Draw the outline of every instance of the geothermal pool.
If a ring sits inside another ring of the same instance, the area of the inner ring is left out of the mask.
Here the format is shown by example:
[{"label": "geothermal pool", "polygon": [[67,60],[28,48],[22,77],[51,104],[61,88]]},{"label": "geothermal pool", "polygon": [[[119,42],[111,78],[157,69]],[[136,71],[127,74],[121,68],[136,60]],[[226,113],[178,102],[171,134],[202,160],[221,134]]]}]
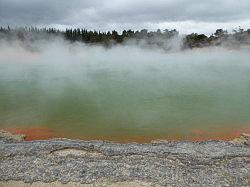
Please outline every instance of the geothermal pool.
[{"label": "geothermal pool", "polygon": [[[39,52],[31,52],[11,46],[6,56],[6,51],[0,53],[0,129],[27,134],[29,139],[44,139],[54,137],[78,138],[87,140],[98,139],[125,142],[135,141],[140,142],[147,142],[153,139],[188,140],[227,139],[237,135],[242,132],[250,132],[250,53],[246,51],[212,50],[201,50],[185,52],[167,53],[156,51],[126,48],[121,48],[106,50],[100,48],[88,49],[87,47],[70,50],[63,48],[46,48]],[[16,53],[10,56],[10,51]]]}]

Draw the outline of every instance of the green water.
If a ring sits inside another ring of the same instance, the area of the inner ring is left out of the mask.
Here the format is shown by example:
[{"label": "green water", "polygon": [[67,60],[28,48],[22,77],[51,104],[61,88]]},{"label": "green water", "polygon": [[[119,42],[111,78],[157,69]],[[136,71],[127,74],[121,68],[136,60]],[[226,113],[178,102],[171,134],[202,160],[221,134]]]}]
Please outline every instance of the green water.
[{"label": "green water", "polygon": [[0,63],[0,128],[25,128],[35,126],[47,127],[68,137],[87,138],[94,138],[103,137],[119,141],[119,137],[142,136],[147,137],[170,137],[174,135],[184,139],[192,135],[194,130],[211,131],[221,129],[249,128],[250,122],[250,55],[246,52],[215,52],[177,53],[170,54],[158,53],[136,53],[129,54],[121,52],[117,55],[106,52],[102,57],[92,54],[81,57],[68,56],[64,58],[47,58],[46,54],[37,57],[27,63],[25,58],[5,60]]}]

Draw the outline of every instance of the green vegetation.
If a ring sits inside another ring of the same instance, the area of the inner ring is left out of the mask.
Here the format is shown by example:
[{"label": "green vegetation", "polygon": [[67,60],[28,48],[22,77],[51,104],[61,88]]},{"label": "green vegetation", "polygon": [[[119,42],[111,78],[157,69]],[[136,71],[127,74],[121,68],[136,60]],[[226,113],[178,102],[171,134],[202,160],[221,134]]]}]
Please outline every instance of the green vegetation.
[{"label": "green vegetation", "polygon": [[240,28],[229,33],[225,30],[221,29],[217,29],[214,34],[208,36],[204,34],[193,33],[188,35],[180,35],[177,30],[169,30],[167,29],[163,31],[159,29],[156,31],[149,31],[145,29],[140,31],[126,30],[119,34],[117,31],[107,32],[94,31],[83,29],[78,28],[74,29],[66,29],[65,31],[61,31],[54,28],[45,28],[27,27],[12,29],[9,27],[0,27],[0,39],[4,38],[11,40],[17,39],[23,41],[33,41],[37,40],[50,39],[56,36],[60,36],[71,42],[83,42],[87,44],[94,44],[103,45],[107,47],[118,44],[123,44],[131,41],[135,42],[135,44],[148,47],[157,47],[169,50],[177,46],[181,49],[197,48],[213,46],[240,47],[238,46],[243,45],[250,45],[250,29],[246,30]]}]

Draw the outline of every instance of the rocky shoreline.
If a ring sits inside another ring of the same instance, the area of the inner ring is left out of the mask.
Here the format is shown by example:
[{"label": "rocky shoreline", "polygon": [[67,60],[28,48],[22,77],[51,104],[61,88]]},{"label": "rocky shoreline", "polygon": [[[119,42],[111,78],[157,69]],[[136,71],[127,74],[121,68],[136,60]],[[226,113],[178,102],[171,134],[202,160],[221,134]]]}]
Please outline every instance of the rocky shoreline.
[{"label": "rocky shoreline", "polygon": [[168,141],[160,140],[145,144],[132,143],[128,144],[121,144],[112,142],[98,141],[88,141],[61,139],[56,139],[40,141],[23,141],[25,136],[17,136],[4,132],[0,132],[0,186],[97,186],[250,186],[250,137],[247,133],[230,142],[224,141],[211,141],[199,142],[177,141]]}]

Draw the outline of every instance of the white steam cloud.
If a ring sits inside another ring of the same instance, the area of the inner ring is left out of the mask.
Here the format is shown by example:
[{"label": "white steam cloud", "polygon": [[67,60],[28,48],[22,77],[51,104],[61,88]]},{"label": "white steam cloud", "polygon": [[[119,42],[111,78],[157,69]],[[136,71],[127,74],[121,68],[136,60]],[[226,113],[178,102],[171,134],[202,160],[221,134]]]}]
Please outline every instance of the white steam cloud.
[{"label": "white steam cloud", "polygon": [[130,45],[116,46],[109,49],[98,46],[89,46],[79,43],[72,44],[60,39],[52,41],[36,41],[29,47],[18,42],[12,42],[0,41],[0,104],[0,127],[6,127],[17,124],[22,125],[50,125],[63,131],[71,131],[75,129],[74,133],[89,133],[94,135],[104,133],[121,133],[121,128],[123,133],[167,133],[176,128],[187,129],[191,126],[207,125],[210,129],[214,125],[229,123],[234,124],[249,124],[250,102],[250,65],[249,61],[250,57],[249,49],[233,50],[214,48],[169,52],[167,53],[158,49],[144,49],[131,44]]}]

